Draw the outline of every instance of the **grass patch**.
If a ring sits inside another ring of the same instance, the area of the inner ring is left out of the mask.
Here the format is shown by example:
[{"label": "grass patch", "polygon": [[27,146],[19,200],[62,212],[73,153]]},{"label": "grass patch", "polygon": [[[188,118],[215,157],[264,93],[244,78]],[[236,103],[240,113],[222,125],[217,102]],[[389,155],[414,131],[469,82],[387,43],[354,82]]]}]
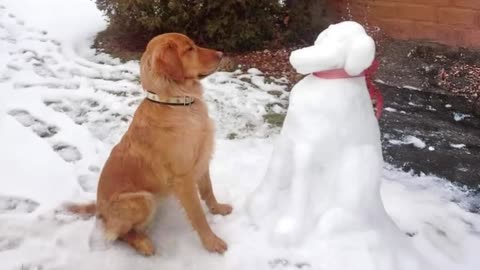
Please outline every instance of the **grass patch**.
[{"label": "grass patch", "polygon": [[276,97],[280,97],[283,93],[282,91],[276,90],[269,90],[271,91],[267,91],[267,93]]},{"label": "grass patch", "polygon": [[280,127],[282,126],[286,116],[286,114],[276,113],[269,113],[263,116],[265,122],[266,122],[272,126],[276,127]]},{"label": "grass patch", "polygon": [[238,134],[233,132],[234,133],[230,133],[227,135],[227,139],[232,140],[236,139],[237,137],[238,139]]}]

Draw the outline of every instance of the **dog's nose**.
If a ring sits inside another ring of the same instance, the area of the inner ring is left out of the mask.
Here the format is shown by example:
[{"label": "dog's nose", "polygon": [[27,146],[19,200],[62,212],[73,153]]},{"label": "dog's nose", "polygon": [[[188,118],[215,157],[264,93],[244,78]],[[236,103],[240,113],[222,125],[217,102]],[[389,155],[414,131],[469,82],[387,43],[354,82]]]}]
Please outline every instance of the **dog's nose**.
[{"label": "dog's nose", "polygon": [[217,56],[220,58],[224,57],[223,56],[223,52],[219,51],[216,51]]}]

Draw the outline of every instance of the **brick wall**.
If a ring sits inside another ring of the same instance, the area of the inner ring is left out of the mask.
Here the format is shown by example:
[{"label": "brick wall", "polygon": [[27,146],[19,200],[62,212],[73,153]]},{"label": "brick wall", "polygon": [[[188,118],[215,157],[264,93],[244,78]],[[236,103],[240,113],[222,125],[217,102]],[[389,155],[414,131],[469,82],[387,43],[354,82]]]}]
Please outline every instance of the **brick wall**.
[{"label": "brick wall", "polygon": [[328,0],[329,11],[338,19],[352,19],[364,23],[368,23],[368,26],[377,26],[386,34],[392,37],[402,39],[417,39],[434,41],[449,45],[476,48],[480,48],[480,0]]}]

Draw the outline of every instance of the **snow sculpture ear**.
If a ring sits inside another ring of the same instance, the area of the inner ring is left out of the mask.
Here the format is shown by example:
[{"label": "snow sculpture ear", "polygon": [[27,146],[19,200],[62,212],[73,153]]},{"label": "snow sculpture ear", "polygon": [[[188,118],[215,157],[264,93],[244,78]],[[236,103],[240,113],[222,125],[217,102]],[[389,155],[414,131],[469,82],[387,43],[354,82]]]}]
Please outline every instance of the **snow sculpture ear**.
[{"label": "snow sculpture ear", "polygon": [[356,76],[361,73],[371,65],[375,57],[375,44],[374,40],[370,37],[365,34],[358,37],[352,39],[352,43],[347,53],[344,68],[347,73],[352,76]]},{"label": "snow sculpture ear", "polygon": [[329,30],[331,27],[330,25],[329,27],[320,33],[314,43],[316,45],[323,41],[327,36],[329,34],[327,34]]}]

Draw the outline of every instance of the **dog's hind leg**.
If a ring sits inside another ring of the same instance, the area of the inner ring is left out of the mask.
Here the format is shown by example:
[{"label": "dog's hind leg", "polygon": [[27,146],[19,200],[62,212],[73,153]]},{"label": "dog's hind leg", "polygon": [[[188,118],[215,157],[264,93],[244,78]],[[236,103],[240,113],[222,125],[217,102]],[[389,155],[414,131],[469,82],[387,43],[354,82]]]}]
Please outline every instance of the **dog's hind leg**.
[{"label": "dog's hind leg", "polygon": [[133,193],[124,193],[112,199],[105,208],[101,210],[101,216],[104,222],[105,233],[107,240],[114,240],[118,239],[123,240],[128,243],[139,252],[145,255],[149,255],[153,254],[153,244],[144,233],[144,232],[154,216],[156,205],[154,196],[148,192],[137,192]]},{"label": "dog's hind leg", "polygon": [[153,244],[150,238],[143,232],[135,231],[136,230],[132,230],[125,234],[119,237],[121,238],[119,239],[127,243],[135,249],[140,253],[146,256],[150,256],[154,254],[155,253],[155,249]]}]

